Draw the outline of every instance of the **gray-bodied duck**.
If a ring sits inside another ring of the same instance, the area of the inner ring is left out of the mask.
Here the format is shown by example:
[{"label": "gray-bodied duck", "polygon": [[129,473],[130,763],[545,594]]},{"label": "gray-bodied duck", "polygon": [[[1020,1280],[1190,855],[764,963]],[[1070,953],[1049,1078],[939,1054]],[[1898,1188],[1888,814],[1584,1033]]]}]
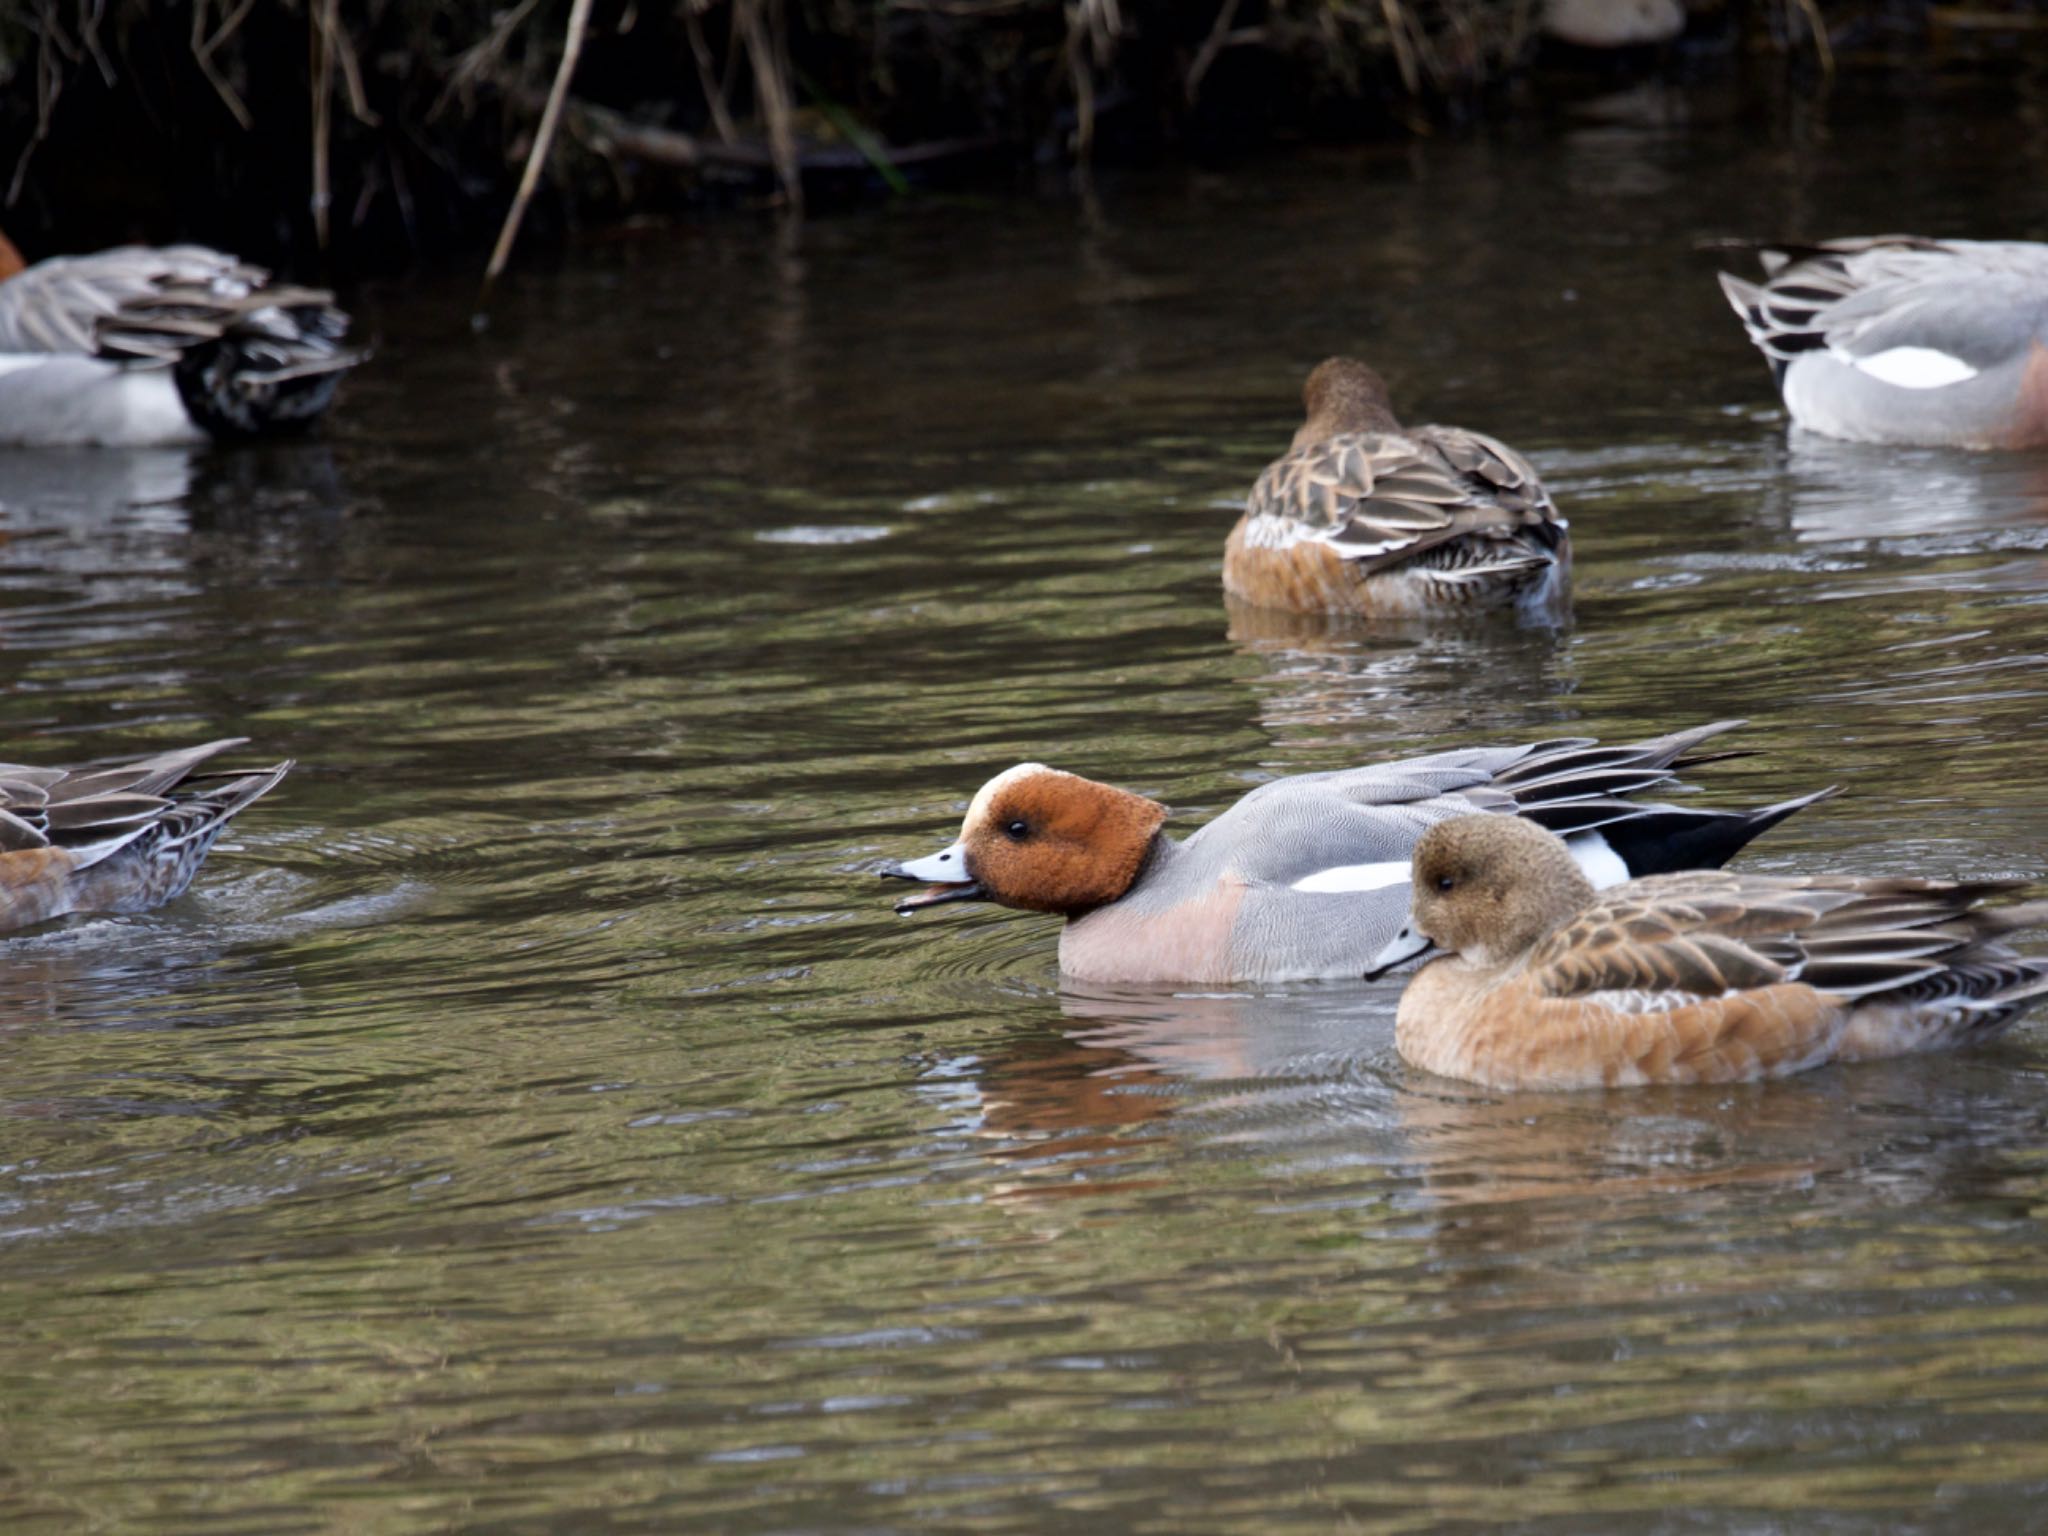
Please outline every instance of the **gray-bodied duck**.
[{"label": "gray-bodied duck", "polygon": [[327,291],[275,283],[266,270],[202,246],[126,247],[26,264],[17,249],[0,233],[0,445],[138,447],[258,436],[305,429],[329,407],[341,376],[366,355],[343,344],[350,321]]},{"label": "gray-bodied duck", "polygon": [[1769,363],[1794,423],[1816,433],[1856,442],[2020,449],[2048,445],[2048,244],[1880,236],[1761,250],[1766,279],[1760,285],[1723,272],[1722,290]]},{"label": "gray-bodied duck", "polygon": [[1722,722],[1644,740],[1607,744],[1576,737],[1518,746],[1470,748],[1331,772],[1287,776],[1258,786],[1182,842],[1163,832],[1168,807],[1139,794],[1034,763],[1015,765],[984,784],[969,806],[955,842],[933,855],[887,867],[885,876],[927,883],[930,889],[897,903],[899,914],[947,903],[980,901],[1063,916],[1059,967],[1072,978],[1117,982],[1210,983],[1358,976],[1400,927],[1406,912],[1410,851],[1425,828],[1447,817],[1493,808],[1530,816],[1566,835],[1592,880],[1605,885],[1655,871],[1723,862],[1764,831],[1831,790],[1756,809],[1722,811],[1635,799],[1673,783],[1681,770],[1721,755],[1700,748],[1737,722]]}]

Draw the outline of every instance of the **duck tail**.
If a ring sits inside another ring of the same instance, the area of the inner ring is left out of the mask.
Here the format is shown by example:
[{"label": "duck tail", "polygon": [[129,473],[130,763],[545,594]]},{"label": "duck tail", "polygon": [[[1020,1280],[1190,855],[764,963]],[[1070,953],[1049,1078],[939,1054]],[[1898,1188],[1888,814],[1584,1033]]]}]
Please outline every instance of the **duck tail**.
[{"label": "duck tail", "polygon": [[71,910],[138,913],[175,898],[185,890],[215,842],[236,815],[274,788],[296,765],[290,759],[250,772],[194,775],[189,782],[193,792],[156,810],[138,827],[76,852],[82,856],[80,888],[71,902]]},{"label": "duck tail", "polygon": [[343,374],[366,359],[366,351],[343,346],[350,320],[325,291],[289,288],[252,294],[238,306],[213,342],[183,350],[173,371],[182,402],[193,420],[218,439],[304,431],[327,410]]},{"label": "duck tail", "polygon": [[1644,807],[1638,815],[1607,824],[1599,830],[1627,868],[1631,878],[1688,869],[1720,868],[1759,836],[1801,810],[1839,794],[1840,786],[1832,786],[1752,811],[1720,811],[1661,806]]},{"label": "duck tail", "polygon": [[344,346],[350,320],[328,291],[287,285],[266,286],[260,269],[237,270],[235,275],[252,279],[242,292],[227,291],[233,286],[170,281],[146,299],[133,300],[99,323],[97,341],[102,354],[142,362],[169,363],[182,403],[192,420],[216,438],[239,438],[304,430],[329,407],[341,375],[367,358],[366,350]]}]

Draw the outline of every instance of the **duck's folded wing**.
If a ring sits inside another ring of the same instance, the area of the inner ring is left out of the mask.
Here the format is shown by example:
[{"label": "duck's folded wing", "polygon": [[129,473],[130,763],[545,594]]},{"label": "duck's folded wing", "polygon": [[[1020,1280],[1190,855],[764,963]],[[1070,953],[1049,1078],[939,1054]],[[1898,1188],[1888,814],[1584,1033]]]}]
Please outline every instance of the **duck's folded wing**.
[{"label": "duck's folded wing", "polygon": [[1526,969],[1533,989],[1551,998],[1628,997],[1636,1010],[1664,1011],[1735,992],[1797,979],[1805,956],[1795,936],[1818,921],[1820,900],[1799,900],[1803,889],[1795,882],[1771,882],[1721,871],[1689,872],[1631,882],[1607,894],[1553,931],[1532,952]]},{"label": "duck's folded wing", "polygon": [[1246,507],[1256,539],[1281,543],[1315,541],[1369,572],[1421,555],[1451,540],[1491,529],[1505,534],[1522,528],[1534,513],[1540,522],[1550,509],[1548,499],[1527,462],[1494,440],[1457,429],[1429,428],[1415,434],[1347,433],[1299,448],[1268,467],[1254,487]]},{"label": "duck's folded wing", "polygon": [[2046,909],[2038,905],[1983,909],[1976,902],[2015,889],[2011,882],[1952,882],[1908,879],[1782,878],[1717,871],[1688,871],[1638,880],[1613,890],[1552,932],[1531,952],[1526,973],[1534,990],[1547,998],[1631,998],[1630,1007],[1657,1011],[1791,982],[1842,1001],[1897,995],[1920,988],[1957,965],[1996,961],[2007,953],[1995,943],[1999,934],[2040,921]]},{"label": "duck's folded wing", "polygon": [[168,288],[211,302],[236,304],[267,282],[267,274],[228,255],[199,246],[157,247],[127,247],[40,262],[0,286],[0,352],[129,356],[133,353],[107,346],[102,332],[132,306],[157,303]]},{"label": "duck's folded wing", "polygon": [[1974,268],[1960,278],[1948,262],[1907,253],[1890,276],[1855,290],[1818,318],[1823,341],[1830,352],[1862,369],[1907,385],[1955,382],[1996,367],[2024,353],[2048,325],[2048,269],[2030,275],[2015,271]]},{"label": "duck's folded wing", "polygon": [[[1521,812],[1568,839],[1592,831],[1627,846],[1621,823],[1639,823],[1642,835],[1688,851],[1683,863],[1718,863],[1803,801],[1757,813],[1686,809],[1629,798],[1676,782],[1682,769],[1738,754],[1703,751],[1706,743],[1742,722],[1724,721],[1652,738],[1608,744],[1589,738],[1562,738],[1519,746],[1470,748],[1325,773],[1289,776],[1258,787],[1188,841],[1233,846],[1232,867],[1245,880],[1316,891],[1365,889],[1406,882],[1406,861],[1421,831],[1441,818],[1478,811]],[[1670,862],[1651,859],[1648,868],[1670,867]]]},{"label": "duck's folded wing", "polygon": [[[1920,1011],[1941,1028],[1997,1028],[2048,986],[2048,966],[2015,958],[1996,939],[2016,927],[2042,925],[2048,906],[1976,907],[1977,900],[2013,888],[2008,884],[1907,880],[1797,879],[1691,872],[1632,882],[1570,920],[1535,948],[1518,983],[1533,1003],[1545,1007],[1552,1032],[1574,1036],[1605,1081],[1728,1081],[1783,1075],[1850,1051],[1866,1003],[1879,1019]],[[1896,1042],[1869,1054],[1897,1054]]]},{"label": "duck's folded wing", "polygon": [[1532,952],[1520,985],[1544,1006],[1552,1038],[1545,1048],[1574,1081],[1697,1082],[1748,1080],[1802,1070],[1828,1058],[1844,1024],[1836,1002],[1797,982],[1807,958],[1798,936],[1818,923],[1835,892],[1815,896],[1791,882],[1770,882],[1710,870],[1641,880],[1620,888],[1560,927]]},{"label": "duck's folded wing", "polygon": [[2048,324],[2048,249],[2015,243],[1941,242],[1895,235],[1764,252],[1768,281],[1760,285],[1723,273],[1721,286],[1755,341],[1779,370],[1805,352],[1823,350],[1886,381],[1922,388],[1957,381],[2007,362]]}]

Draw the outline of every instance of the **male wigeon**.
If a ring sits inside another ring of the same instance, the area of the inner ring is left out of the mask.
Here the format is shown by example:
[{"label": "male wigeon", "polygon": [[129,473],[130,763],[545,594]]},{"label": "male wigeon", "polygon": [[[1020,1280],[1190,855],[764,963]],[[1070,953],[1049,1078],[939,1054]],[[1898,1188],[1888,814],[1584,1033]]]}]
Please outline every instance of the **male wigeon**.
[{"label": "male wigeon", "polygon": [[26,265],[18,250],[0,233],[0,443],[21,446],[147,446],[291,431],[308,425],[329,406],[341,375],[365,355],[341,345],[349,320],[325,291],[272,283],[267,271],[202,246],[124,247]]},{"label": "male wigeon", "polygon": [[1406,910],[1409,853],[1422,830],[1441,819],[1478,810],[1522,813],[1567,836],[1593,879],[1605,884],[1660,870],[1721,863],[1761,832],[1831,789],[1753,811],[1719,812],[1621,799],[1672,782],[1693,748],[1740,722],[1727,722],[1608,748],[1586,738],[1446,752],[1383,765],[1286,777],[1258,787],[1182,843],[1163,835],[1167,807],[1143,796],[1033,763],[1012,767],[985,784],[972,800],[956,842],[938,854],[883,869],[884,876],[930,883],[931,889],[896,905],[901,914],[948,902],[982,901],[1065,916],[1059,966],[1072,977],[1106,981],[1211,983],[1358,976],[1401,925]]},{"label": "male wigeon", "polygon": [[2014,888],[2010,882],[1955,883],[1905,878],[1771,877],[1702,869],[1638,879],[1598,894],[1563,841],[1529,820],[1468,815],[1443,821],[1423,833],[1413,852],[1411,921],[1378,957],[1375,968],[1400,963],[1431,943],[1449,953],[1425,966],[1408,984],[1397,1009],[1396,1044],[1404,1059],[1431,1071],[1493,1087],[1558,1089],[1757,1080],[1785,1076],[1835,1061],[1869,1060],[1989,1040],[2048,990],[2048,960],[2023,959],[1995,941],[2010,930],[2048,924],[2048,902],[1985,910],[1978,900]]},{"label": "male wigeon", "polygon": [[1304,389],[1307,418],[1288,452],[1261,473],[1226,544],[1222,578],[1229,594],[1257,606],[1404,619],[1512,608],[1535,618],[1557,618],[1567,597],[1570,552],[1567,530],[1529,461],[1493,438],[1453,426],[1402,427],[1392,412],[1385,383],[1375,371],[1355,359],[1334,356],[1310,373]]},{"label": "male wigeon", "polygon": [[1766,281],[1759,285],[1723,272],[1719,282],[1756,346],[1765,353],[1794,423],[1827,436],[1865,442],[2013,449],[2048,444],[2048,245],[1883,236],[1763,250]]},{"label": "male wigeon", "polygon": [[0,931],[16,929],[74,912],[131,913],[147,910],[181,895],[230,819],[274,787],[293,768],[290,760],[247,772],[194,774],[200,763],[244,740],[234,737],[113,765],[63,769],[0,764]]}]

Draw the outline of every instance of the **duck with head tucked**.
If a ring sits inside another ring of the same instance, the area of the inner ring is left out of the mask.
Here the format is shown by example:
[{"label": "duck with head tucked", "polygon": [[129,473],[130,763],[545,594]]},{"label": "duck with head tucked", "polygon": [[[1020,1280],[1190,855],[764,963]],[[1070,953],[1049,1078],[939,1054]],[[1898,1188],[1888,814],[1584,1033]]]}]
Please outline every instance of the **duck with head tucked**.
[{"label": "duck with head tucked", "polygon": [[1286,777],[1261,785],[1182,842],[1164,835],[1167,808],[1147,797],[1030,762],[1007,769],[974,795],[954,844],[936,854],[883,869],[884,877],[927,882],[929,889],[896,905],[903,914],[946,903],[980,901],[1063,916],[1060,969],[1076,979],[1191,984],[1358,976],[1400,926],[1407,908],[1408,856],[1425,827],[1474,810],[1521,813],[1565,835],[1595,881],[1608,884],[1653,871],[1723,863],[1752,838],[1830,790],[1748,812],[1692,809],[1626,798],[1672,783],[1700,745],[1736,724],[1726,722],[1611,747],[1578,737],[1515,747],[1466,749],[1367,767]]},{"label": "duck with head tucked", "polygon": [[266,270],[202,246],[126,247],[28,264],[0,233],[0,445],[138,447],[287,433],[310,426],[330,405],[341,375],[365,357],[342,343],[350,322],[328,292],[273,282]]},{"label": "duck with head tucked", "polygon": [[1570,549],[1567,529],[1533,467],[1520,454],[1491,437],[1454,426],[1403,427],[1392,411],[1386,384],[1374,370],[1356,359],[1333,356],[1310,373],[1304,389],[1307,418],[1288,452],[1262,472],[1226,545],[1222,578],[1228,594],[1260,607],[1402,619],[1513,610],[1531,619],[1555,621],[1568,601]]},{"label": "duck with head tucked", "polygon": [[1861,442],[1988,448],[2048,446],[2048,244],[1882,236],[1762,249],[1763,284],[1721,273],[1722,290],[1770,365],[1794,424],[1827,436]]},{"label": "duck with head tucked", "polygon": [[1837,1061],[1854,1062],[1969,1045],[1993,1038],[2048,991],[2048,960],[2020,957],[1998,940],[2015,929],[2048,926],[2048,902],[1985,909],[1981,900],[2016,889],[2012,882],[1950,882],[1907,878],[1777,877],[1698,869],[1637,879],[1597,894],[1563,841],[1521,818],[1469,816],[1443,820],[1422,835],[1413,851],[1411,920],[1375,959],[1373,974],[1435,946],[1447,952],[1414,975],[1398,1005],[1395,1043],[1405,1059],[1432,1072],[1501,1089],[1557,1089],[1748,1081],[1781,1077]]},{"label": "duck with head tucked", "polygon": [[199,772],[205,761],[245,740],[230,738],[123,762],[67,769],[0,763],[0,933],[73,913],[138,913],[168,902],[183,892],[232,818],[281,782],[295,764],[288,760],[257,769]]}]

